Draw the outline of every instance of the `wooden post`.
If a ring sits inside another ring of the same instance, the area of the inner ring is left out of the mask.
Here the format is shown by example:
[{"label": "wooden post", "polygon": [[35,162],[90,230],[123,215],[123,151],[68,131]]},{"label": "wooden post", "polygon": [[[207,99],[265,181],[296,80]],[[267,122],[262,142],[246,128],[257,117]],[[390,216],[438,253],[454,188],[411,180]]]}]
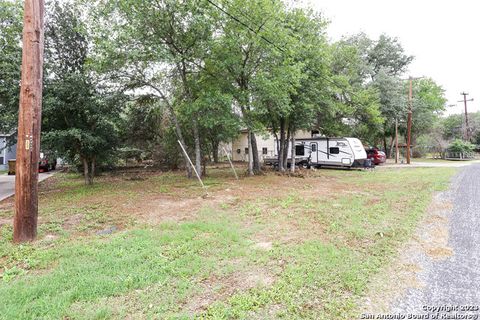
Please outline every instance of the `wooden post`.
[{"label": "wooden post", "polygon": [[44,0],[25,0],[24,11],[23,44],[20,99],[19,110],[16,167],[14,231],[13,238],[15,243],[35,240],[37,233],[38,201],[38,167],[40,152],[41,115],[42,95],[43,67],[44,39]]},{"label": "wooden post", "polygon": [[411,137],[412,117],[412,106],[413,102],[412,91],[412,83],[413,79],[411,76],[409,79],[409,98],[407,124],[407,145],[406,152],[407,152],[406,156],[407,164],[410,164],[411,160],[410,159],[411,141]]}]

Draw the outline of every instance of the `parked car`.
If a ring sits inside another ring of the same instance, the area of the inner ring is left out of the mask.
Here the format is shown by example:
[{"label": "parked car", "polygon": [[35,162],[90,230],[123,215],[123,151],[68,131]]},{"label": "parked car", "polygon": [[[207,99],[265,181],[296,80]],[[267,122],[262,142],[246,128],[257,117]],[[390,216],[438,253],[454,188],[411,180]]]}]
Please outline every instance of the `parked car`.
[{"label": "parked car", "polygon": [[371,148],[366,150],[367,154],[367,158],[371,160],[374,163],[372,164],[378,165],[386,162],[386,154],[382,151],[381,151],[376,148]]},{"label": "parked car", "polygon": [[40,154],[39,168],[39,172],[47,172],[51,170],[55,170],[56,168],[56,159],[50,159],[43,153]]}]

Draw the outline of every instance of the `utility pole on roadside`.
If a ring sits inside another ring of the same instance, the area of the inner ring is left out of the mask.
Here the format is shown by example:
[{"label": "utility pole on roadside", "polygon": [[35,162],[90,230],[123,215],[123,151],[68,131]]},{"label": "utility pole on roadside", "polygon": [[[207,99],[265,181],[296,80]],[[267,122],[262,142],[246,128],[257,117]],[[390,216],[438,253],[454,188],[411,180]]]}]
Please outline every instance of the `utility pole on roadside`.
[{"label": "utility pole on roadside", "polygon": [[44,38],[44,0],[25,0],[24,9],[23,44],[21,75],[21,82],[18,127],[15,188],[15,211],[13,240],[18,243],[35,240],[37,233],[38,203],[38,167],[40,152],[41,113],[42,97]]},{"label": "utility pole on roadside", "polygon": [[407,164],[411,164],[411,135],[413,104],[413,80],[420,79],[424,78],[423,77],[419,77],[413,78],[411,75],[408,80],[409,80],[409,87],[408,106],[407,127],[407,145],[406,156]]},{"label": "utility pole on roadside", "polygon": [[464,140],[468,141],[470,140],[470,136],[468,120],[467,103],[467,102],[472,101],[474,101],[474,99],[469,99],[467,100],[466,96],[470,94],[462,91],[461,95],[463,95],[464,99],[457,102],[464,102],[465,114],[465,123],[464,136]]},{"label": "utility pole on roadside", "polygon": [[409,76],[409,93],[408,106],[407,127],[407,145],[406,156],[407,164],[410,164],[411,160],[410,158],[411,142],[411,135],[412,117],[413,101],[412,86],[413,78]]}]

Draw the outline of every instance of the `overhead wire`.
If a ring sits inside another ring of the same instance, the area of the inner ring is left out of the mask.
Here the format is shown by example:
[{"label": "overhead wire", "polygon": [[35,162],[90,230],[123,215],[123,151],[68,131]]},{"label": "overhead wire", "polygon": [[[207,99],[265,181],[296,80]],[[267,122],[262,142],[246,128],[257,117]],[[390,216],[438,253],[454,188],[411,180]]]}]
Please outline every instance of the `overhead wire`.
[{"label": "overhead wire", "polygon": [[[243,26],[251,32],[260,37],[264,41],[282,53],[288,55],[287,58],[292,58],[290,54],[287,51],[265,36],[259,33],[261,29],[260,27],[258,31],[242,20],[218,4],[211,0],[206,0],[208,3],[216,8],[233,20]],[[360,100],[361,99],[356,93],[352,92],[331,79],[326,77],[315,70],[305,66],[306,69],[311,72],[316,76],[340,89],[351,96],[356,98]],[[253,19],[247,14],[242,11],[238,10],[239,15],[240,14],[252,22]],[[360,103],[351,103],[354,105],[365,107],[367,107]],[[227,3],[231,4],[230,2],[226,1]]]}]

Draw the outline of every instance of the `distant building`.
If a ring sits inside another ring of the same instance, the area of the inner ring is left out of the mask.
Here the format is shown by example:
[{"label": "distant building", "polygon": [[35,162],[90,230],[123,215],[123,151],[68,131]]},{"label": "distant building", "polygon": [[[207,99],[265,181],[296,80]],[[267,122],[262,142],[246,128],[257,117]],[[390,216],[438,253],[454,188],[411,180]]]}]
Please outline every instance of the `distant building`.
[{"label": "distant building", "polygon": [[6,170],[8,167],[8,160],[15,159],[16,157],[16,143],[12,144],[15,139],[15,135],[13,134],[4,134],[0,133],[0,170]]},{"label": "distant building", "polygon": [[[261,162],[266,157],[272,157],[275,155],[276,145],[275,137],[272,133],[268,133],[262,134],[256,133],[255,135],[257,144],[258,154]],[[231,147],[233,161],[248,161],[248,130],[244,129],[240,131],[237,139],[233,140]],[[308,138],[312,137],[312,133],[309,131],[298,131],[295,136],[297,138]]]}]

